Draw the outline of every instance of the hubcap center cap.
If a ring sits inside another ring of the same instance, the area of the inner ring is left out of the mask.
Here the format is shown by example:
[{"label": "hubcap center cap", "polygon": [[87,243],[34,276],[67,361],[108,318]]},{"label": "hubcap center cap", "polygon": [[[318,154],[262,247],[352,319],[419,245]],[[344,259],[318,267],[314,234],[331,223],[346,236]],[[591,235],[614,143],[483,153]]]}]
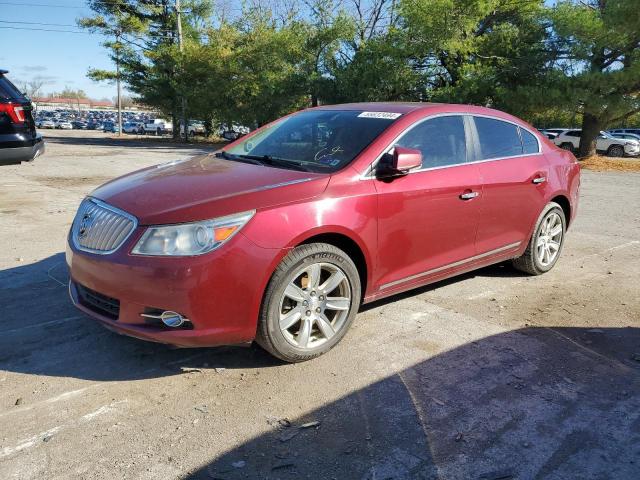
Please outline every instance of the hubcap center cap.
[{"label": "hubcap center cap", "polygon": [[315,297],[310,297],[309,301],[308,301],[310,309],[313,310],[321,306],[322,301],[319,301],[318,297],[313,296]]}]

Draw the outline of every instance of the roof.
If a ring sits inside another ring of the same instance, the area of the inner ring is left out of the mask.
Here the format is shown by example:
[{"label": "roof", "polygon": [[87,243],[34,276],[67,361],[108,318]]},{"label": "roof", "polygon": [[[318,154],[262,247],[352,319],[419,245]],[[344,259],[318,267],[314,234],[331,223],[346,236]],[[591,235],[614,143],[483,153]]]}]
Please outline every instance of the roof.
[{"label": "roof", "polygon": [[360,110],[378,112],[383,112],[408,113],[420,109],[439,106],[443,104],[424,102],[363,102],[361,103],[350,103],[331,105],[325,105],[317,107],[316,108],[324,110]]}]

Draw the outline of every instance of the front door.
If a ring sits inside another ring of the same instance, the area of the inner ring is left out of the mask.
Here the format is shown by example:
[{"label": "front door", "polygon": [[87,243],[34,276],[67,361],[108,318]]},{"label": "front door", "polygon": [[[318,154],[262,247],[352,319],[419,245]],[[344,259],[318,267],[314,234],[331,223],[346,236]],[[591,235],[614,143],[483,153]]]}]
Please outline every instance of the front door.
[{"label": "front door", "polygon": [[482,195],[478,165],[467,163],[470,142],[465,134],[465,117],[460,115],[446,115],[424,120],[412,127],[397,141],[396,145],[421,150],[423,157],[422,168],[406,175],[389,179],[378,178],[374,180],[378,196],[378,275],[376,281],[380,292],[396,289],[400,290],[423,282],[433,274],[440,274],[460,261],[475,256],[475,240]]}]

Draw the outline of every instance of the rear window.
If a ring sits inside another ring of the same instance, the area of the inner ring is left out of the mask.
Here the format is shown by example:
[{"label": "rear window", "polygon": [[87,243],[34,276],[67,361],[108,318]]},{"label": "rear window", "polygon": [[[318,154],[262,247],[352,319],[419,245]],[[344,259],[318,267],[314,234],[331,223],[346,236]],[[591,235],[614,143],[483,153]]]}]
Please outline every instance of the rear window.
[{"label": "rear window", "polygon": [[482,117],[474,117],[476,128],[478,133],[481,152],[481,159],[485,160],[520,155],[523,153],[520,137],[518,133],[518,127],[514,124],[490,118]]},{"label": "rear window", "polygon": [[0,75],[0,99],[7,100],[24,100],[25,98],[23,94],[3,75]]},{"label": "rear window", "polygon": [[522,140],[523,154],[532,154],[539,153],[539,146],[538,141],[534,135],[527,131],[521,128],[520,132]]}]

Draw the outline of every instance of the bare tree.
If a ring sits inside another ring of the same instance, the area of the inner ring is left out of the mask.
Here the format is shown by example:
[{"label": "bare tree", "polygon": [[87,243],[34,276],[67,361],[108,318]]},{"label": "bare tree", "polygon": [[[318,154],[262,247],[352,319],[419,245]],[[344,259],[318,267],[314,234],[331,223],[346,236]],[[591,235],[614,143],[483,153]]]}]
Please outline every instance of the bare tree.
[{"label": "bare tree", "polygon": [[357,51],[363,44],[375,36],[384,32],[389,29],[396,20],[396,0],[351,0],[353,13],[356,24],[356,39],[354,47]]},{"label": "bare tree", "polygon": [[39,77],[39,76],[27,81],[19,81],[18,84],[19,89],[30,98],[39,97],[42,93],[42,87],[50,82],[44,77]]}]

